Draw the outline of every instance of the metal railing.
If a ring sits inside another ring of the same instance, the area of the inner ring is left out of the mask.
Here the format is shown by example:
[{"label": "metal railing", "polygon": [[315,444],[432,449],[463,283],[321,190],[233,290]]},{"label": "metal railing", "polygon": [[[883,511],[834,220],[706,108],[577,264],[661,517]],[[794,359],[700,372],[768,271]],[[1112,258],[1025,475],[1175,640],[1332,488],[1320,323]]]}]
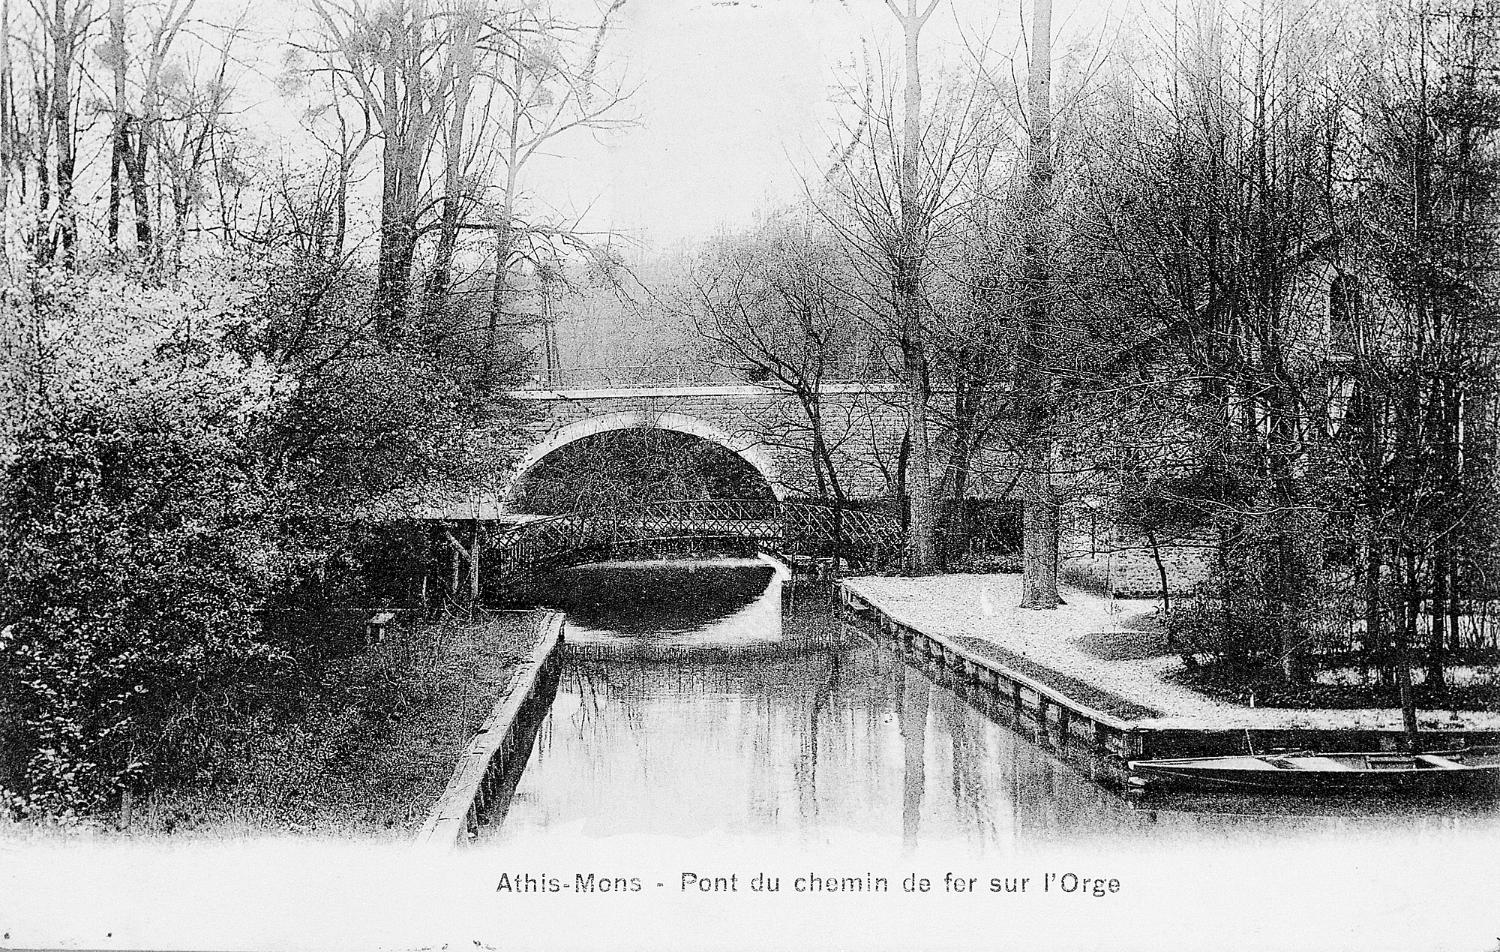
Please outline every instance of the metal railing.
[{"label": "metal railing", "polygon": [[489,544],[490,562],[501,583],[518,581],[566,566],[593,560],[614,550],[642,544],[685,540],[750,542],[780,555],[838,558],[876,569],[899,561],[903,538],[899,520],[890,515],[844,509],[826,503],[753,499],[702,499],[660,502],[600,511],[571,513],[527,521],[505,531]]}]

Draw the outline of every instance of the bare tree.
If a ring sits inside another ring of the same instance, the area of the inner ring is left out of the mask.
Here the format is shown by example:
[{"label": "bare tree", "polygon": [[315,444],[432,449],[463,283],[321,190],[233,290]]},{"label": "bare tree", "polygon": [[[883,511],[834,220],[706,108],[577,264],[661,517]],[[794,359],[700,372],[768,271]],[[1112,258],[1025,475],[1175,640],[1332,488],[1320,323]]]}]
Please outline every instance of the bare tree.
[{"label": "bare tree", "polygon": [[907,0],[904,9],[894,0],[885,0],[901,27],[904,41],[904,84],[898,188],[900,233],[891,278],[903,359],[909,439],[912,448],[907,472],[910,513],[907,558],[909,572],[924,575],[935,567],[933,540],[935,521],[931,443],[928,428],[930,396],[921,293],[924,248],[931,229],[930,212],[920,197],[919,166],[922,154],[922,85],[919,54],[921,32],[938,5],[939,0]]},{"label": "bare tree", "polygon": [[1059,507],[1051,479],[1054,443],[1050,433],[1055,405],[1053,380],[1040,370],[1043,357],[1056,349],[1045,337],[1050,326],[1048,244],[1045,232],[1053,173],[1051,79],[1051,0],[1034,0],[1028,80],[1029,163],[1026,182],[1025,269],[1027,287],[1016,354],[1016,389],[1021,405],[1025,445],[1022,453],[1024,510],[1023,515],[1023,551],[1022,608],[1053,609],[1058,605],[1057,573],[1058,565]]},{"label": "bare tree", "polygon": [[776,443],[795,442],[812,465],[814,495],[842,507],[849,501],[837,460],[841,444],[850,437],[825,401],[825,387],[851,371],[868,335],[869,319],[854,312],[865,306],[849,289],[856,279],[849,271],[841,246],[830,234],[816,234],[796,223],[775,222],[740,240],[725,240],[693,274],[691,311],[698,331],[710,345],[712,360],[755,382],[785,390],[794,397],[801,412],[801,420],[767,419],[765,439]]},{"label": "bare tree", "polygon": [[1486,553],[1494,550],[1494,528],[1482,516],[1496,485],[1493,408],[1500,341],[1494,318],[1496,244],[1494,222],[1500,211],[1500,84],[1500,9],[1492,2],[1392,3],[1383,6],[1357,94],[1351,166],[1359,171],[1350,204],[1351,269],[1334,284],[1333,315],[1355,357],[1350,384],[1350,460],[1364,520],[1365,641],[1372,652],[1394,654],[1402,689],[1410,692],[1407,652],[1424,640],[1425,686],[1437,697],[1448,693],[1447,659],[1464,645],[1465,593],[1486,593]]}]

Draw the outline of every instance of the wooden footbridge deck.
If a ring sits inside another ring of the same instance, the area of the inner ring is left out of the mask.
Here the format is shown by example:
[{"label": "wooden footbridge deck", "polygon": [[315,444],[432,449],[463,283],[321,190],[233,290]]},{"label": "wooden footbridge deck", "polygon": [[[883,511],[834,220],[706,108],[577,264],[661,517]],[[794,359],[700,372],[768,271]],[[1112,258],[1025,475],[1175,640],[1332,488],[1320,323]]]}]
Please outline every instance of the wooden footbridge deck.
[{"label": "wooden footbridge deck", "polygon": [[845,509],[818,502],[743,499],[711,499],[658,502],[604,511],[581,512],[532,519],[511,525],[486,544],[489,577],[503,584],[522,581],[556,569],[609,557],[614,553],[656,543],[721,541],[754,543],[761,550],[788,557],[806,556],[843,559],[872,571],[899,562],[904,537],[898,520],[890,515]]}]

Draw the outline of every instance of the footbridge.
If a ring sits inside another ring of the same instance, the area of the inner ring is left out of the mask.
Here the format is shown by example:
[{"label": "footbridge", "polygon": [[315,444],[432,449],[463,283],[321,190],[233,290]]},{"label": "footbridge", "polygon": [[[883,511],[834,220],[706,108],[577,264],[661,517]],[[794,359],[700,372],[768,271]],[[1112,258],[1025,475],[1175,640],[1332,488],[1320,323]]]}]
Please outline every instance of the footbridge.
[{"label": "footbridge", "polygon": [[753,544],[759,550],[787,558],[837,558],[873,570],[899,563],[903,536],[898,519],[886,514],[852,510],[812,502],[734,499],[702,499],[652,503],[609,510],[525,519],[494,535],[483,549],[489,560],[488,580],[501,585],[515,584],[557,569],[676,543],[728,542]]}]

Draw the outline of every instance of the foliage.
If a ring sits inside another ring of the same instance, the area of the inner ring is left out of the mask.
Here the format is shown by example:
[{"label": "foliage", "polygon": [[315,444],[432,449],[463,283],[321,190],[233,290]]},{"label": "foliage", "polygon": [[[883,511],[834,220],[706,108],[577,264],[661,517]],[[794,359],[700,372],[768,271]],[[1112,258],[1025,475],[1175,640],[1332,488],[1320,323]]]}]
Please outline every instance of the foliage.
[{"label": "foliage", "polygon": [[[243,738],[279,710],[278,696],[346,652],[337,613],[399,587],[400,579],[376,577],[392,539],[370,516],[401,508],[432,483],[469,477],[489,461],[468,439],[485,407],[469,394],[463,376],[420,347],[370,340],[357,294],[300,311],[266,306],[307,291],[306,274],[277,272],[252,259],[226,255],[169,280],[111,267],[83,274],[40,269],[26,291],[29,325],[6,377],[21,396],[22,422],[8,446],[0,479],[0,705],[7,737],[3,782],[18,810],[61,816],[87,813],[111,803],[123,789],[211,781],[244,752]],[[300,315],[297,342],[276,339]]]},{"label": "foliage", "polygon": [[[96,808],[127,786],[210,771],[222,755],[225,731],[250,701],[245,685],[266,682],[287,660],[262,640],[253,612],[285,569],[254,461],[241,441],[244,426],[264,405],[265,383],[218,355],[202,356],[173,327],[155,339],[143,331],[135,354],[115,348],[70,366],[72,375],[20,431],[0,487],[0,604],[6,605],[0,647],[0,691],[17,722],[7,748],[25,809],[56,813]],[[121,327],[131,316],[97,306],[113,288],[113,276],[90,286],[68,282],[45,288],[35,306],[60,312],[80,331],[97,320]],[[193,307],[152,309],[163,299],[146,293],[123,308],[141,307],[157,318],[192,316]]]},{"label": "foliage", "polygon": [[[1290,562],[1306,566],[1322,566],[1327,532],[1326,522],[1315,513],[1297,511],[1247,519],[1219,520],[1221,533],[1228,533],[1230,523],[1239,531],[1218,546],[1218,557],[1206,579],[1166,617],[1169,639],[1188,655],[1203,654],[1232,668],[1277,667],[1283,670],[1291,657],[1309,655],[1335,641],[1345,620],[1336,603],[1336,587],[1326,572],[1311,570],[1302,573],[1297,591],[1288,591],[1286,565]],[[1264,523],[1274,520],[1278,527],[1273,532]]]}]

